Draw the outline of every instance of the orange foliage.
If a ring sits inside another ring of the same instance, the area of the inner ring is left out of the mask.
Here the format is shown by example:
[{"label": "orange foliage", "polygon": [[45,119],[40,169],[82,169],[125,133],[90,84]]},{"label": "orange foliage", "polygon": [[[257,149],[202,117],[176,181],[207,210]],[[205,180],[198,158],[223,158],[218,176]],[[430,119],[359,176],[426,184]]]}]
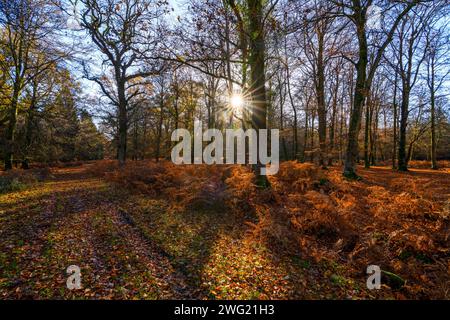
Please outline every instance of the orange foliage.
[{"label": "orange foliage", "polygon": [[[428,169],[431,167],[431,163],[430,161],[420,160],[413,160],[408,162],[408,166],[411,168],[424,169]],[[437,160],[438,168],[450,168],[450,161],[448,160],[439,160],[438,162]]]},{"label": "orange foliage", "polygon": [[51,176],[51,170],[45,167],[43,168],[36,168],[28,170],[16,169],[4,172],[0,172],[0,193],[3,193],[11,191],[15,191],[23,188],[28,185],[31,185],[39,181],[43,181]]},{"label": "orange foliage", "polygon": [[[154,196],[164,196],[176,209],[212,209],[218,206],[229,210],[248,219],[249,233],[255,240],[264,242],[278,251],[302,256],[319,262],[325,259],[344,261],[349,273],[363,275],[368,264],[379,264],[383,269],[397,273],[410,281],[410,295],[417,294],[418,287],[423,286],[424,261],[444,261],[449,253],[448,243],[449,239],[448,199],[436,197],[436,188],[450,189],[449,180],[445,172],[413,173],[401,174],[386,170],[373,169],[362,171],[363,181],[349,181],[343,178],[339,169],[323,170],[309,163],[303,164],[293,161],[283,162],[277,175],[269,177],[272,188],[267,190],[258,189],[254,183],[254,175],[250,167],[237,165],[210,166],[204,165],[187,165],[177,166],[167,162],[157,163],[148,161],[129,163],[119,170],[114,162],[99,162],[90,168],[93,172],[104,175],[108,180],[125,185]],[[440,270],[433,281],[448,281],[450,277]],[[441,297],[443,292],[427,293]],[[442,180],[436,184],[437,176]]]}]

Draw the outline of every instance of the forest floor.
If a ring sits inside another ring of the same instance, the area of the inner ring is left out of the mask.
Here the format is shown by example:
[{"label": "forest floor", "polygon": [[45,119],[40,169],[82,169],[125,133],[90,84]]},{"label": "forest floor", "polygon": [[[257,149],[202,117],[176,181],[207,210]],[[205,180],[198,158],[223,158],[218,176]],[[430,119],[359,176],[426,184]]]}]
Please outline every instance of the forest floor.
[{"label": "forest floor", "polygon": [[[110,162],[100,162],[75,167],[53,168],[43,179],[0,195],[0,299],[357,299],[450,298],[449,212],[450,208],[450,170],[415,169],[407,173],[397,173],[386,167],[359,168],[363,181],[347,181],[342,178],[338,166],[323,171],[311,165],[288,163],[281,167],[280,175],[271,179],[272,190],[258,190],[251,183],[251,173],[243,167],[189,169],[174,172],[171,165],[139,164],[119,173]],[[381,290],[369,290],[366,286],[366,266],[377,263],[385,271]],[[68,290],[66,268],[75,264],[81,268],[81,290]]]}]

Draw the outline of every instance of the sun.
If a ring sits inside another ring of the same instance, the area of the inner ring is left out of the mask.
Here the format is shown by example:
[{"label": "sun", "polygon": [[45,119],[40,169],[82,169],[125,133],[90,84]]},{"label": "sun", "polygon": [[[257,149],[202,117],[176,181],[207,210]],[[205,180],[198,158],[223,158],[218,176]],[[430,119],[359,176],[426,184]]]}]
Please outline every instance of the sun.
[{"label": "sun", "polygon": [[230,97],[230,104],[232,108],[236,110],[240,110],[244,105],[244,100],[242,96],[238,94],[235,94]]}]

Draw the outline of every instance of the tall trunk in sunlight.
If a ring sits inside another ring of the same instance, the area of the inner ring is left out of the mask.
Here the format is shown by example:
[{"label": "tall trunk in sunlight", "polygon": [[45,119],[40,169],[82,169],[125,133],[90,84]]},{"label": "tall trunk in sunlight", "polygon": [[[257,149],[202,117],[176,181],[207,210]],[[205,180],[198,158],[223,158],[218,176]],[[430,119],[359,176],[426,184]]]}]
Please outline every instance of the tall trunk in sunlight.
[{"label": "tall trunk in sunlight", "polygon": [[367,87],[367,72],[366,72],[368,61],[368,48],[365,27],[365,15],[357,26],[357,34],[359,46],[359,59],[356,65],[357,75],[353,101],[353,108],[350,117],[347,146],[344,167],[344,175],[350,178],[354,178],[356,175],[356,161],[358,157],[359,151],[358,139],[361,123],[362,112],[366,95]]},{"label": "tall trunk in sunlight", "polygon": [[369,90],[376,71],[382,59],[385,49],[392,41],[398,26],[402,19],[419,1],[415,0],[406,4],[402,11],[397,15],[384,40],[373,55],[373,60],[368,68],[368,54],[367,32],[366,28],[367,20],[367,12],[371,2],[352,1],[352,5],[349,7],[353,12],[351,20],[355,27],[358,41],[358,60],[355,64],[357,76],[354,92],[353,103],[353,107],[350,116],[348,135],[348,140],[345,159],[343,176],[354,179],[358,178],[356,171],[356,164],[359,154],[359,145],[358,140],[361,124],[362,112],[366,97]]},{"label": "tall trunk in sunlight", "polygon": [[[258,129],[267,129],[267,107],[265,81],[265,38],[263,20],[263,0],[247,0],[248,10],[249,32],[249,44],[250,88],[252,100],[252,122],[253,128],[257,130],[258,134],[258,143],[259,141],[259,134]],[[264,187],[269,185],[266,175],[260,175],[260,170],[264,167],[259,161],[255,167],[255,172],[258,178],[257,184]]]},{"label": "tall trunk in sunlight", "polygon": [[317,103],[318,125],[319,147],[319,164],[324,167],[326,166],[327,162],[326,158],[327,154],[326,145],[327,109],[325,99],[325,75],[324,52],[324,32],[323,27],[319,25],[316,28],[317,37],[318,41],[317,64],[317,71],[316,78],[317,76],[316,87]]},{"label": "tall trunk in sunlight", "polygon": [[364,164],[365,168],[370,168],[369,146],[371,143],[370,139],[371,135],[371,105],[370,95],[367,96],[365,107],[366,105],[365,122],[364,143]]}]

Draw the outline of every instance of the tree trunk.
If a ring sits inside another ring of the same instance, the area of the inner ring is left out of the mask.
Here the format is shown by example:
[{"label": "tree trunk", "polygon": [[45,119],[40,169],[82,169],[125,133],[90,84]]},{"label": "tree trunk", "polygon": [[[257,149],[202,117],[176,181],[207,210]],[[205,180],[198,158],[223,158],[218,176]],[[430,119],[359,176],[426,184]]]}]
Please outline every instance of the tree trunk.
[{"label": "tree trunk", "polygon": [[160,157],[161,139],[162,135],[163,115],[163,111],[164,101],[163,94],[161,95],[160,110],[160,114],[158,126],[157,131],[156,151],[155,158],[156,162],[158,162]]},{"label": "tree trunk", "polygon": [[396,162],[397,144],[397,117],[397,77],[398,75],[396,71],[394,88],[393,107],[393,140],[392,161],[392,168],[395,169],[397,168]]},{"label": "tree trunk", "polygon": [[366,100],[366,104],[365,123],[364,146],[364,167],[366,168],[370,168],[369,146],[370,142],[371,130],[371,115],[370,117],[371,111],[371,103],[370,94]]},{"label": "tree trunk", "polygon": [[137,118],[134,122],[133,133],[133,160],[136,161],[138,160],[138,141],[139,137],[138,132],[138,123]]},{"label": "tree trunk", "polygon": [[329,133],[330,150],[330,154],[328,158],[328,165],[331,166],[333,165],[333,161],[335,145],[335,140],[336,122],[337,106],[337,102],[339,86],[339,75],[337,72],[336,77],[336,86],[335,91],[333,97],[332,108],[331,123]]},{"label": "tree trunk", "polygon": [[[374,108],[372,110],[370,117],[373,127],[371,130],[371,134],[370,157],[370,164],[372,165],[376,165],[377,157],[377,140],[378,126],[379,110],[379,106],[374,104]],[[373,122],[372,119],[376,119]],[[375,112],[375,116],[374,118],[374,114]]]},{"label": "tree trunk", "polygon": [[315,115],[315,111],[313,108],[311,117],[310,134],[310,162],[314,163],[314,156],[315,152],[314,147],[314,131]]},{"label": "tree trunk", "polygon": [[358,139],[361,123],[361,117],[365,99],[367,92],[366,70],[368,61],[367,42],[366,36],[364,28],[364,24],[358,26],[359,55],[359,59],[356,66],[357,68],[357,76],[353,102],[353,107],[350,116],[350,121],[349,125],[348,138],[344,168],[344,176],[351,178],[357,178],[356,171],[356,164],[359,154],[359,148]]},{"label": "tree trunk", "polygon": [[120,80],[117,83],[118,87],[119,113],[119,131],[118,152],[118,156],[119,166],[124,166],[125,162],[126,162],[127,144],[128,119],[127,110],[127,104],[125,96],[125,85],[124,81]]},{"label": "tree trunk", "polygon": [[343,95],[341,96],[340,107],[340,117],[339,136],[339,163],[342,164],[343,164],[343,147],[344,143],[343,142],[345,118],[344,114],[344,110]]},{"label": "tree trunk", "polygon": [[20,91],[18,85],[14,86],[8,121],[8,125],[6,131],[6,148],[4,156],[5,170],[12,170],[13,151],[15,139],[15,134],[17,123],[18,107],[18,103],[19,95]]},{"label": "tree trunk", "polygon": [[326,146],[326,126],[327,112],[325,102],[325,78],[324,71],[325,73],[324,58],[323,59],[324,51],[324,35],[322,31],[318,31],[318,41],[317,82],[316,86],[317,98],[318,122],[319,148],[319,163],[322,167],[326,167],[326,157],[327,153]]},{"label": "tree trunk", "polygon": [[286,63],[286,77],[288,94],[290,102],[293,112],[294,116],[293,131],[293,159],[297,160],[298,158],[298,132],[297,127],[298,119],[297,110],[295,106],[292,94],[290,82],[290,72],[289,65],[287,59],[287,41],[285,41]]},{"label": "tree trunk", "polygon": [[408,115],[409,101],[409,84],[406,82],[404,82],[404,86],[402,94],[402,100],[400,114],[399,148],[398,151],[398,171],[407,171],[407,165],[406,142],[406,135]]},{"label": "tree trunk", "polygon": [[289,158],[287,150],[286,140],[283,133],[284,129],[284,110],[283,106],[284,106],[283,92],[282,88],[282,84],[280,80],[278,80],[279,94],[280,98],[279,102],[280,108],[280,131],[282,134],[281,140],[282,144],[283,152],[283,159],[288,160]]},{"label": "tree trunk", "polygon": [[[252,120],[253,128],[257,130],[258,146],[259,148],[259,130],[267,128],[267,107],[265,83],[265,38],[263,22],[263,5],[261,0],[248,0],[250,41],[249,40],[250,51],[249,60],[251,81],[250,90],[252,97]],[[263,166],[258,160],[255,168],[257,179],[257,183],[259,186],[266,187],[269,185],[268,179],[265,175],[261,175],[260,172]]]},{"label": "tree trunk", "polygon": [[26,122],[25,127],[25,143],[23,151],[22,169],[29,169],[29,150],[31,146],[32,142],[33,126],[34,113],[36,108],[37,90],[38,82],[34,79],[32,89],[32,94],[29,108],[27,114]]},{"label": "tree trunk", "polygon": [[309,119],[308,118],[309,114],[308,107],[308,101],[309,103],[308,99],[307,102],[305,110],[305,124],[304,135],[304,139],[302,151],[301,162],[305,162],[306,160],[306,155],[308,136],[308,123]]},{"label": "tree trunk", "polygon": [[435,104],[435,100],[434,79],[434,65],[432,65],[432,73],[431,77],[432,77],[430,89],[430,95],[431,111],[430,109],[431,117],[431,167],[433,170],[437,170],[438,168],[436,156],[437,143],[436,138],[436,125]]},{"label": "tree trunk", "polygon": [[35,106],[35,98],[33,97],[28,111],[28,115],[26,120],[25,131],[26,129],[25,136],[25,142],[23,158],[22,163],[22,169],[29,169],[29,149],[32,143],[32,139],[33,121]]}]

